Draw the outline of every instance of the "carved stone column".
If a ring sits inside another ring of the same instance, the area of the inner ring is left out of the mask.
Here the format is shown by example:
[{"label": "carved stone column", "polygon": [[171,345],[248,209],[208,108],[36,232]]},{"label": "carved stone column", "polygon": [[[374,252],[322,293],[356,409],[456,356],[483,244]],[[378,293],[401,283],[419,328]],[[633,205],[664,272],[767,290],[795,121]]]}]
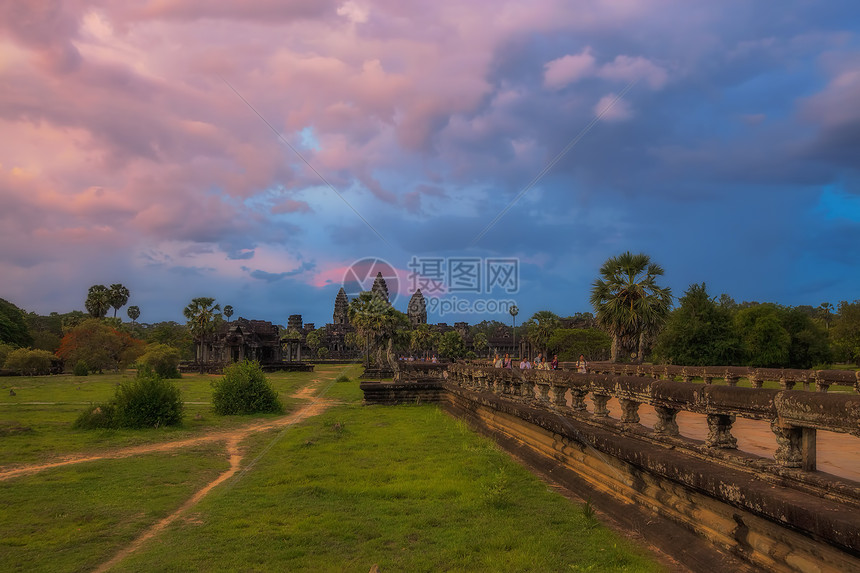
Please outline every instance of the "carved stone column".
[{"label": "carved stone column", "polygon": [[621,408],[621,422],[627,424],[638,424],[640,420],[638,409],[641,403],[627,399],[619,399],[619,403]]},{"label": "carved stone column", "polygon": [[665,435],[674,436],[679,435],[679,429],[676,420],[678,410],[676,409],[660,406],[655,406],[655,411],[658,418],[655,424],[654,429],[656,433]]},{"label": "carved stone column", "polygon": [[771,429],[776,436],[777,448],[774,456],[777,463],[785,467],[798,468],[802,466],[803,457],[801,444],[802,432],[802,428],[787,427],[781,426],[777,420],[771,420]]},{"label": "carved stone column", "polygon": [[790,380],[783,376],[779,381],[780,385],[783,390],[792,390],[797,382]]},{"label": "carved stone column", "polygon": [[550,389],[550,385],[546,383],[540,382],[538,383],[539,395],[539,399],[541,402],[550,403],[549,393]]},{"label": "carved stone column", "polygon": [[713,376],[704,373],[703,378],[704,384],[709,385],[711,385],[713,381]]},{"label": "carved stone column", "polygon": [[725,376],[725,380],[728,386],[733,386],[731,387],[737,386],[738,380],[739,382],[739,377],[734,375],[728,374]]},{"label": "carved stone column", "polygon": [[828,391],[830,383],[823,379],[816,371],[815,376],[815,385],[816,391],[825,393]]},{"label": "carved stone column", "polygon": [[749,380],[752,388],[761,388],[763,384],[763,380],[761,379],[756,371],[755,371],[750,374]]},{"label": "carved stone column", "polygon": [[529,379],[524,377],[521,386],[521,397],[526,401],[531,401],[535,398],[534,389],[534,383]]},{"label": "carved stone column", "polygon": [[709,432],[705,444],[709,447],[725,449],[737,449],[737,440],[731,433],[731,427],[735,420],[735,415],[717,414],[707,414],[707,421]]},{"label": "carved stone column", "polygon": [[609,417],[609,411],[607,407],[607,403],[610,397],[609,395],[604,394],[592,393],[592,399],[594,406],[594,416],[599,417]]},{"label": "carved stone column", "polygon": [[572,387],[570,388],[571,398],[571,408],[575,411],[583,411],[587,409],[585,402],[585,397],[588,391],[582,388]]},{"label": "carved stone column", "polygon": [[552,388],[553,392],[553,405],[557,408],[563,408],[567,407],[566,394],[567,388],[563,386],[558,386],[554,385]]}]

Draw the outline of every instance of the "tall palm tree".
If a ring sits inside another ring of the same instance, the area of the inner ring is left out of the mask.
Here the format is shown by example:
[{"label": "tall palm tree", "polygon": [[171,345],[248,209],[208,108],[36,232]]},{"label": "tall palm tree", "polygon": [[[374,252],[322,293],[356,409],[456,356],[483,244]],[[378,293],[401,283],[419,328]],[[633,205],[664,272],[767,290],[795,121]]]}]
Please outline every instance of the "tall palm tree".
[{"label": "tall palm tree", "polygon": [[230,318],[234,313],[234,308],[230,305],[225,305],[223,309],[223,314],[227,319],[228,323],[230,319]]},{"label": "tall palm tree", "polygon": [[544,310],[535,313],[523,326],[525,325],[528,339],[546,358],[548,351],[548,345],[549,339],[560,324],[560,320],[558,316],[550,311]]},{"label": "tall palm tree", "polygon": [[598,324],[612,336],[611,361],[616,362],[620,348],[629,349],[637,348],[637,360],[642,361],[646,339],[658,331],[667,318],[673,299],[670,288],[658,286],[656,279],[664,274],[663,268],[651,261],[649,256],[642,253],[636,255],[628,251],[605,261],[600,270],[601,277],[593,282],[590,301],[595,310]]},{"label": "tall palm tree", "polygon": [[104,318],[111,305],[110,302],[110,290],[103,285],[94,285],[89,288],[87,298],[85,302],[85,308],[92,317],[97,318]]},{"label": "tall palm tree", "polygon": [[408,319],[405,314],[395,310],[382,296],[373,292],[366,291],[361,293],[349,303],[348,312],[350,322],[365,339],[366,345],[366,364],[369,364],[369,358],[371,347],[376,350],[377,366],[383,367],[383,350],[387,341],[387,361],[390,365],[393,360],[392,354],[395,332],[400,328],[408,327]]},{"label": "tall palm tree", "polygon": [[138,306],[134,305],[128,307],[127,312],[128,317],[132,320],[132,324],[134,325],[136,320],[141,315],[140,310]]},{"label": "tall palm tree", "polygon": [[198,345],[197,352],[197,357],[201,374],[204,370],[204,361],[206,360],[204,343],[207,336],[214,331],[221,317],[220,310],[220,305],[214,303],[215,299],[210,297],[199,297],[193,299],[189,305],[184,309],[183,313],[187,320],[187,325]]},{"label": "tall palm tree", "polygon": [[117,311],[127,303],[130,296],[130,292],[128,288],[121,284],[117,283],[118,284],[112,284],[109,289],[109,300],[110,304],[114,309],[114,318],[116,318]]}]

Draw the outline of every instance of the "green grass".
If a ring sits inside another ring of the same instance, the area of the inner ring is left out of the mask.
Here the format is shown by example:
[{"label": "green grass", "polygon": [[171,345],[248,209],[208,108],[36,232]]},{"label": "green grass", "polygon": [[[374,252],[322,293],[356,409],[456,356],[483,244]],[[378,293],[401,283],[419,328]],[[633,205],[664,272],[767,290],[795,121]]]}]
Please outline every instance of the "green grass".
[{"label": "green grass", "polygon": [[[217,429],[228,429],[246,424],[255,419],[271,419],[274,415],[244,416],[215,416],[211,404],[212,389],[210,383],[218,376],[189,374],[176,381],[186,408],[182,426],[148,430],[72,430],[71,425],[81,411],[91,404],[104,402],[113,397],[117,385],[134,377],[133,373],[91,375],[83,378],[69,375],[33,377],[0,377],[0,465],[41,462],[63,455],[187,438]],[[313,373],[278,372],[266,375],[278,392],[287,414],[306,401],[289,397],[313,379],[321,380],[321,389],[343,372],[354,377],[360,373],[360,366],[326,365],[317,367]],[[11,387],[17,395],[8,395]]]},{"label": "green grass", "polygon": [[181,506],[186,499],[229,466],[221,451],[223,447],[209,445],[167,454],[150,454],[133,458],[97,461],[49,470],[34,475],[3,481],[0,489],[0,555],[0,571],[89,571],[129,543],[145,529]]},{"label": "green grass", "polygon": [[[362,406],[357,377],[361,367],[318,366],[316,372],[271,376],[283,396],[316,379],[320,381],[318,392],[337,403],[322,414],[292,427],[255,434],[242,443],[245,454],[242,471],[217,488],[167,530],[114,567],[111,571],[368,571],[374,563],[384,571],[659,571],[661,566],[596,522],[584,507],[558,495],[492,444],[432,405],[391,407]],[[0,571],[84,571],[99,566],[158,520],[174,511],[196,490],[228,466],[220,443],[176,452],[86,463],[7,480],[0,484]],[[93,447],[114,449],[135,441],[160,441],[252,421],[259,417],[235,416],[242,420],[204,420],[177,430],[102,433],[98,439],[84,439],[69,428],[75,409],[51,427],[58,405],[14,409],[15,422],[34,430],[0,440],[3,449],[8,438],[28,437],[53,448],[54,456]],[[187,377],[187,392],[205,398],[206,377]],[[52,385],[48,379],[17,380],[26,389]],[[110,396],[115,381],[90,377]],[[56,389],[56,396],[77,390]],[[334,382],[343,373],[351,380]]]}]

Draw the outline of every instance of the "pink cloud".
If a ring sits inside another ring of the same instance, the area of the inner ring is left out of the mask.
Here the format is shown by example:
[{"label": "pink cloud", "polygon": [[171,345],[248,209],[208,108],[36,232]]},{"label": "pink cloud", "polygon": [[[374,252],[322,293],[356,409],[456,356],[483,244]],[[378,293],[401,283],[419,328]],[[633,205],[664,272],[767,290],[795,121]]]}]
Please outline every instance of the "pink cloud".
[{"label": "pink cloud", "polygon": [[549,62],[544,67],[544,85],[551,89],[558,89],[566,86],[583,78],[590,76],[594,73],[595,59],[592,55],[590,47],[586,47],[581,53],[572,55],[567,55]]}]

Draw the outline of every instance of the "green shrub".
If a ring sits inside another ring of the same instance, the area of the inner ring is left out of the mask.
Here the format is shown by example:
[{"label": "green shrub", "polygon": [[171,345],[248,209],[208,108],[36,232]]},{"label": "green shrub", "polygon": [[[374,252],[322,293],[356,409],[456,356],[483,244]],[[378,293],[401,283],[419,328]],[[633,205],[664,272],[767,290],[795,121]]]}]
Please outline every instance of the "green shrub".
[{"label": "green shrub", "polygon": [[152,369],[158,375],[166,379],[177,379],[181,377],[178,367],[180,360],[180,351],[173,347],[159,343],[151,343],[146,346],[145,351],[138,361],[138,365],[145,365]]},{"label": "green shrub", "polygon": [[43,350],[34,350],[27,348],[19,348],[10,352],[7,357],[5,363],[5,368],[24,375],[40,375],[49,374],[51,369],[51,363],[54,357],[53,353]]},{"label": "green shrub", "polygon": [[263,413],[261,412],[279,413],[284,410],[277,398],[278,394],[267,380],[258,362],[246,360],[232,364],[225,369],[223,378],[212,383],[213,389],[213,404],[215,412],[220,415]]},{"label": "green shrub", "polygon": [[115,413],[116,409],[113,403],[96,404],[80,414],[73,424],[73,428],[80,429],[102,429],[117,428],[117,423]]},{"label": "green shrub", "polygon": [[131,382],[122,384],[118,387],[114,398],[116,422],[119,427],[132,428],[155,427],[170,425],[178,425],[182,422],[183,408],[179,388],[174,384],[151,372],[142,372]]},{"label": "green shrub", "polygon": [[84,360],[78,360],[74,367],[73,372],[73,376],[87,376],[89,372],[89,368]]},{"label": "green shrub", "polygon": [[15,350],[15,347],[10,344],[0,342],[0,368],[4,367],[8,354]]},{"label": "green shrub", "polygon": [[473,351],[468,351],[467,353],[466,351],[465,357],[466,359],[473,360],[477,358],[477,354]]},{"label": "green shrub", "polygon": [[338,383],[345,382],[349,382],[350,378],[344,374],[341,374],[337,379],[336,377],[335,382]]}]

